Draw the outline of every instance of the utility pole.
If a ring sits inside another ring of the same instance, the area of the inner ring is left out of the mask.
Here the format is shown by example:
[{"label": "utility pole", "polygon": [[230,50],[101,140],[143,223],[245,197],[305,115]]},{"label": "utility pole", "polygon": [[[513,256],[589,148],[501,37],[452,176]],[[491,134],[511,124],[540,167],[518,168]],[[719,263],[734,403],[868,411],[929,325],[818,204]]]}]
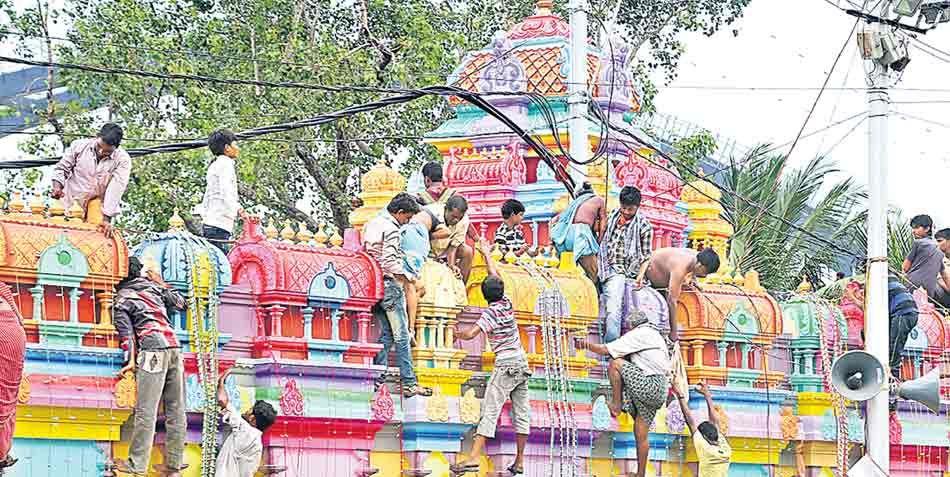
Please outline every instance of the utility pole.
[{"label": "utility pole", "polygon": [[[869,108],[868,169],[869,184],[868,245],[867,256],[870,262],[867,267],[865,332],[866,336],[865,350],[879,360],[885,369],[885,376],[889,376],[889,328],[887,278],[888,274],[887,243],[887,128],[889,103],[888,86],[889,81],[888,66],[872,60],[869,66],[867,96]],[[871,460],[875,477],[884,477],[889,470],[889,392],[880,392],[867,403],[867,455]]]},{"label": "utility pole", "polygon": [[[588,136],[587,117],[588,102],[589,98],[587,87],[587,36],[588,24],[586,0],[570,0],[569,8],[570,12],[570,69],[568,95],[569,112],[570,116],[569,125],[569,152],[574,160],[581,163],[586,163],[590,156],[590,148]],[[570,168],[570,173],[576,184],[580,185],[587,180],[586,173],[587,166],[576,165]]]}]

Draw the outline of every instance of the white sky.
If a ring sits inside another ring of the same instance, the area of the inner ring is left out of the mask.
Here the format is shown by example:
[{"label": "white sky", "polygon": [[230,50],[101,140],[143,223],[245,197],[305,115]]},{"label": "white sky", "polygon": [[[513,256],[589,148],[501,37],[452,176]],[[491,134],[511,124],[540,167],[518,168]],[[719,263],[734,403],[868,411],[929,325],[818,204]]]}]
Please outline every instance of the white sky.
[{"label": "white sky", "polygon": [[[855,19],[822,0],[754,0],[737,23],[709,38],[699,35],[688,38],[677,81],[661,91],[657,99],[657,110],[690,121],[749,146],[768,141],[776,145],[793,141]],[[949,53],[943,62],[911,47],[911,62],[891,95],[892,102],[923,101],[946,101],[928,104],[892,104],[892,110],[938,123],[928,123],[894,114],[889,121],[889,203],[902,208],[906,217],[927,212],[940,228],[950,226],[950,201],[946,192],[950,184],[950,150],[940,138],[950,136],[950,44],[950,22],[921,37],[927,43]],[[800,141],[792,155],[792,165],[799,165],[819,154],[831,155],[846,176],[852,176],[863,185],[867,185],[867,120],[842,140],[858,119]],[[824,93],[806,129],[805,134],[867,109],[864,91],[832,91]],[[865,75],[854,39],[850,39],[829,83],[829,88],[865,87]],[[707,88],[762,87],[815,88],[803,91],[763,91],[685,88],[695,86]],[[910,91],[906,89],[940,89],[944,91]]]}]

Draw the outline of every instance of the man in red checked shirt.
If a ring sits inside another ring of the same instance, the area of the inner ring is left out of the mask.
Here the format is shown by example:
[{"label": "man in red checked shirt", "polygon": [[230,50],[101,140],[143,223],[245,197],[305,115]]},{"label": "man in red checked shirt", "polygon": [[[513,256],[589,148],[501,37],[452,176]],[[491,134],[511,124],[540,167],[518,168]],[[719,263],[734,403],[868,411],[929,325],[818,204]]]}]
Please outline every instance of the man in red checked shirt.
[{"label": "man in red checked shirt", "polygon": [[168,309],[184,310],[185,304],[183,297],[167,285],[155,271],[145,269],[137,257],[130,257],[129,262],[129,275],[117,285],[117,298],[114,308],[114,320],[121,346],[126,352],[126,365],[120,372],[120,376],[128,372],[135,373],[137,399],[133,415],[133,428],[128,461],[119,461],[116,466],[119,471],[134,475],[146,475],[154,437],[159,401],[165,405],[165,476],[180,477],[180,471],[186,467],[183,463],[184,442],[186,427],[182,350],[168,316]]}]

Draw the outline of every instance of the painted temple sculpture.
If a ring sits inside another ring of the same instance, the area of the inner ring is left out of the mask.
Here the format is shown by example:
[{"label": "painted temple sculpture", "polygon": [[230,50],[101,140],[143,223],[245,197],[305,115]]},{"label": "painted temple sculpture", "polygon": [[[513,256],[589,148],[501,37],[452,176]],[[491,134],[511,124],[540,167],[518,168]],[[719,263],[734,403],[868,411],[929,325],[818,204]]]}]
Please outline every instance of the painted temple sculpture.
[{"label": "painted temple sculpture", "polygon": [[[118,237],[107,240],[75,210],[35,197],[13,196],[0,215],[0,280],[13,287],[16,306],[23,312],[29,344],[17,418],[14,476],[109,476],[109,461],[127,456],[124,434],[135,397],[132,380],[116,377],[121,359],[110,314],[115,283],[125,275],[129,253],[139,256],[189,299],[189,311],[175,316],[175,326],[186,348],[189,476],[199,476],[202,451],[209,438],[202,425],[207,396],[201,377],[233,368],[225,388],[244,410],[259,398],[271,402],[280,413],[277,422],[264,436],[264,465],[281,467],[285,476],[445,475],[459,453],[467,450],[494,355],[479,339],[463,345],[452,337],[456,322],[473,323],[486,305],[479,286],[487,272],[478,258],[469,283],[463,284],[443,265],[429,261],[422,274],[427,291],[419,306],[413,357],[421,383],[436,390],[433,396],[406,398],[375,382],[393,371],[373,365],[378,329],[370,310],[383,294],[381,269],[359,246],[359,229],[408,183],[404,177],[381,163],[362,176],[362,207],[351,214],[352,230],[308,230],[305,225],[247,222],[228,256],[185,231],[181,219],[172,216],[170,230],[131,247]],[[499,204],[512,197],[526,204],[526,240],[543,251],[535,258],[495,255],[514,303],[522,340],[534,372],[530,382],[532,429],[526,458],[527,476],[613,476],[637,469],[630,417],[611,418],[603,396],[608,389],[602,362],[575,350],[567,336],[579,332],[599,337],[597,291],[567,253],[556,257],[548,246],[548,222],[567,202],[566,192],[536,155],[500,123],[471,106],[452,100],[456,115],[425,139],[443,156],[447,182],[469,200],[471,221],[487,238],[501,222]],[[724,265],[718,274],[705,278],[701,292],[685,291],[678,304],[683,358],[690,381],[704,380],[712,386],[720,422],[734,450],[730,476],[831,476],[864,435],[861,407],[837,399],[829,392],[828,369],[836,354],[859,347],[863,315],[853,303],[818,301],[805,282],[797,295],[780,303],[760,286],[756,272]],[[602,137],[592,124],[589,147],[606,150],[605,159],[588,167],[586,176],[598,193],[614,197],[622,186],[634,185],[644,193],[643,211],[656,230],[654,246],[713,247],[725,258],[732,229],[720,216],[717,188],[702,180],[684,185],[676,175],[646,160],[649,153]],[[467,55],[449,80],[473,91],[529,91],[548,96],[559,120],[567,117],[568,24],[551,12],[551,2],[539,1],[536,13],[497,37],[486,48]],[[939,415],[911,402],[899,402],[899,424],[891,433],[892,476],[948,476],[950,389],[944,387]],[[605,110],[629,123],[640,105],[622,47],[615,54],[588,47],[590,94]],[[661,408],[650,432],[650,476],[696,476],[696,458],[678,405]],[[948,362],[950,324],[922,300],[920,319],[906,346],[902,374],[910,379]],[[495,96],[494,104],[539,136],[553,152],[559,148],[535,106],[514,96]],[[496,440],[489,444],[481,475],[502,469],[514,453],[514,428],[504,411]],[[694,393],[690,405],[701,420],[706,405]],[[152,462],[161,462],[162,437],[160,431]],[[552,296],[565,298],[566,307],[549,307]]]}]

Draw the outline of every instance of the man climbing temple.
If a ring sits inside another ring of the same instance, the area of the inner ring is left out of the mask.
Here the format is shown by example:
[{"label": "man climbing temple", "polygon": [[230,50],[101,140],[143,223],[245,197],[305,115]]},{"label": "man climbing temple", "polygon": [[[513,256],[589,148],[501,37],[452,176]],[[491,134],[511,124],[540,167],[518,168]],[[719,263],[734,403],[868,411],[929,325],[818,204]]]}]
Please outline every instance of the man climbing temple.
[{"label": "man climbing temple", "polygon": [[696,386],[697,391],[704,397],[707,407],[708,420],[697,425],[688,404],[688,394],[682,395],[674,385],[673,389],[691,435],[699,463],[698,470],[698,475],[704,477],[727,477],[732,453],[730,445],[726,438],[720,431],[720,426],[709,388],[701,381]]},{"label": "man climbing temple", "polygon": [[467,459],[461,460],[450,468],[455,475],[479,471],[478,462],[487,440],[495,437],[497,422],[505,402],[510,399],[512,418],[516,434],[516,456],[514,462],[506,469],[513,475],[524,474],[523,457],[530,430],[530,407],[528,389],[528,380],[531,374],[525,353],[522,345],[512,302],[505,293],[505,285],[492,258],[489,244],[483,241],[479,249],[486,261],[488,276],[481,284],[481,289],[488,306],[473,326],[458,330],[455,336],[461,340],[471,340],[485,333],[495,355],[494,366],[485,391],[485,397],[482,403],[482,413],[471,450]]},{"label": "man climbing temple", "polygon": [[401,226],[407,224],[413,216],[420,211],[419,203],[409,194],[402,192],[393,197],[386,208],[364,226],[362,241],[367,254],[378,262],[383,273],[384,295],[382,301],[374,306],[373,312],[381,328],[379,342],[384,346],[375,357],[374,364],[388,366],[389,349],[395,346],[397,363],[400,371],[403,396],[407,398],[418,395],[431,396],[432,390],[418,385],[410,352],[410,331],[408,325],[407,305],[404,288],[400,283],[406,279],[406,271],[404,267],[404,253],[401,246]]},{"label": "man climbing temple", "polygon": [[608,405],[611,415],[616,416],[622,411],[631,415],[634,419],[634,432],[636,441],[638,468],[636,477],[644,477],[649,450],[648,433],[656,413],[664,404],[669,386],[669,377],[672,367],[665,340],[655,326],[648,321],[645,316],[641,315],[633,321],[633,329],[616,340],[604,344],[592,343],[585,339],[578,340],[578,347],[612,358],[607,369],[612,393]]},{"label": "man climbing temple", "polygon": [[716,252],[711,248],[706,248],[699,252],[691,249],[670,247],[656,250],[651,256],[646,267],[643,268],[637,281],[640,284],[647,284],[661,293],[667,300],[669,311],[668,321],[665,323],[669,330],[669,339],[674,342],[678,340],[678,323],[676,318],[677,302],[684,286],[697,288],[696,279],[705,277],[709,274],[717,272],[720,266],[720,260]]},{"label": "man climbing temple", "polygon": [[71,144],[53,170],[51,198],[62,199],[66,208],[71,207],[75,201],[83,208],[86,222],[99,224],[107,237],[111,237],[113,231],[112,220],[120,213],[120,202],[128,184],[132,166],[130,155],[120,146],[123,136],[123,129],[115,123],[104,124],[96,138],[76,140]]},{"label": "man climbing temple", "polygon": [[605,200],[595,194],[589,183],[585,182],[579,191],[577,196],[562,213],[552,219],[550,226],[551,240],[559,253],[571,252],[576,264],[580,265],[592,282],[598,285],[598,274],[597,259],[600,248],[599,244],[603,237],[607,221],[606,205]]},{"label": "man climbing temple", "polygon": [[620,191],[620,208],[612,212],[607,220],[605,232],[602,238],[598,255],[598,274],[601,285],[600,309],[604,325],[604,342],[612,342],[620,336],[624,312],[624,301],[629,287],[637,287],[636,281],[651,255],[653,238],[652,225],[639,211],[641,200],[641,193],[636,187],[626,186]]},{"label": "man climbing temple", "polygon": [[911,291],[922,287],[927,293],[928,297],[941,306],[950,309],[950,272],[944,264],[944,256],[933,236],[933,221],[929,215],[918,215],[911,219],[910,225],[915,239],[910,251],[902,264],[902,269],[911,285]]},{"label": "man climbing temple", "polygon": [[446,263],[448,267],[461,277],[463,282],[467,283],[471,271],[474,254],[473,248],[466,243],[466,239],[470,222],[466,214],[468,205],[466,200],[453,189],[444,185],[442,164],[436,162],[429,162],[421,168],[426,189],[419,194],[419,201],[436,215],[440,221],[446,225],[450,231],[449,237],[445,239],[434,239],[431,244],[431,256]]},{"label": "man climbing temple", "polygon": [[185,310],[185,299],[175,291],[153,270],[145,270],[138,257],[130,257],[128,268],[128,276],[117,284],[117,298],[114,308],[114,321],[121,347],[125,352],[127,365],[119,372],[120,377],[128,372],[134,372],[137,398],[133,413],[133,424],[128,461],[119,461],[116,468],[121,472],[136,475],[146,475],[156,429],[155,427],[160,401],[164,408],[165,450],[164,468],[166,477],[180,477],[180,471],[184,469],[183,460],[186,421],[184,397],[184,367],[181,348],[168,316],[168,309]]}]

